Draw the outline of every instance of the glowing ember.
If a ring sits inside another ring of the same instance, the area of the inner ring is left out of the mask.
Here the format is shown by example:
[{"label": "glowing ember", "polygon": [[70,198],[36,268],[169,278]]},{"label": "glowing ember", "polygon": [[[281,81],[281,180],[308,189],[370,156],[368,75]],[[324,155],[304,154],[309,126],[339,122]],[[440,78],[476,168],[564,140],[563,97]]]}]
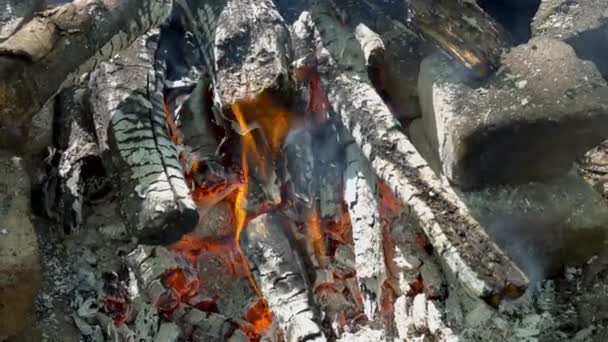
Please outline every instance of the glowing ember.
[{"label": "glowing ember", "polygon": [[183,138],[179,130],[176,125],[175,121],[175,117],[173,113],[169,108],[168,104],[164,102],[163,107],[165,114],[165,120],[168,126],[170,136],[174,144],[181,145],[183,141]]},{"label": "glowing ember", "polygon": [[307,232],[308,238],[311,243],[313,247],[314,253],[317,258],[320,267],[326,268],[327,262],[327,257],[325,245],[325,238],[321,228],[321,224],[319,219],[319,215],[316,209],[313,208],[308,211],[307,220],[308,229]]},{"label": "glowing ember", "polygon": [[167,287],[174,289],[179,297],[184,300],[197,294],[199,287],[200,283],[197,277],[192,276],[188,277],[183,269],[179,268],[177,269],[173,269],[166,272],[164,279]]},{"label": "glowing ember", "polygon": [[337,244],[341,244],[348,245],[352,244],[352,226],[349,213],[347,208],[344,203],[341,208],[341,212],[339,217],[337,221],[329,224],[328,225],[327,231],[330,242],[335,242],[331,244],[328,251],[330,253],[327,255],[334,255]]},{"label": "glowing ember", "polygon": [[249,311],[245,316],[245,320],[253,324],[253,333],[256,335],[261,335],[269,328],[272,323],[272,314],[266,302],[262,297]]}]

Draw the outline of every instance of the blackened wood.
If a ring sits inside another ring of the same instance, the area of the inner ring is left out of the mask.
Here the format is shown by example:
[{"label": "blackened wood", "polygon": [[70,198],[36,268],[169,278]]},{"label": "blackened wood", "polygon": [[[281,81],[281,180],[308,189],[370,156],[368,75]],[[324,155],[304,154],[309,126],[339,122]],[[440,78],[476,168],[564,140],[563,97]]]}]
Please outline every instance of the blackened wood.
[{"label": "blackened wood", "polygon": [[32,117],[52,97],[62,88],[72,83],[80,75],[95,68],[98,63],[111,57],[119,51],[127,47],[138,37],[146,31],[164,21],[170,13],[172,0],[115,0],[93,1],[80,0],[38,14],[8,39],[0,44],[0,126],[16,127],[28,124]]},{"label": "blackened wood", "polygon": [[319,46],[326,48],[326,52],[320,52],[319,60],[324,61],[325,72],[322,76],[331,105],[340,116],[344,125],[350,132],[380,179],[384,180],[402,203],[407,207],[434,247],[447,271],[455,276],[471,295],[483,298],[496,303],[505,297],[519,297],[529,282],[521,271],[488,236],[480,225],[468,212],[466,208],[446,182],[438,179],[400,129],[399,124],[373,88],[366,72],[364,54],[353,33],[338,24],[331,9],[316,1],[312,15],[320,36]]},{"label": "blackened wood", "polygon": [[[179,161],[176,148],[168,134],[163,107],[163,81],[164,67],[158,64],[163,62],[155,57],[158,40],[158,32],[152,32],[141,37],[128,49],[123,51],[110,61],[102,64],[98,69],[92,79],[92,93],[90,99],[92,109],[96,116],[106,115],[106,120],[109,148],[112,158],[112,166],[119,192],[120,213],[126,223],[129,233],[147,243],[171,243],[177,241],[183,234],[192,230],[198,221],[198,214],[189,189],[186,184],[182,167]],[[104,125],[99,130],[104,133]]]},{"label": "blackened wood", "polygon": [[476,72],[479,77],[487,77],[500,66],[500,58],[503,50],[512,44],[511,37],[505,29],[477,5],[475,1],[465,0],[408,0],[414,27],[430,38],[456,58],[468,68]]},{"label": "blackened wood", "polygon": [[64,90],[57,96],[56,106],[57,106],[54,126],[54,143],[61,155],[58,167],[58,207],[59,218],[66,233],[71,233],[79,228],[83,221],[83,205],[86,200],[110,191],[110,184],[103,163],[98,146],[94,123],[82,100],[85,92],[82,82],[79,86],[71,87]]}]

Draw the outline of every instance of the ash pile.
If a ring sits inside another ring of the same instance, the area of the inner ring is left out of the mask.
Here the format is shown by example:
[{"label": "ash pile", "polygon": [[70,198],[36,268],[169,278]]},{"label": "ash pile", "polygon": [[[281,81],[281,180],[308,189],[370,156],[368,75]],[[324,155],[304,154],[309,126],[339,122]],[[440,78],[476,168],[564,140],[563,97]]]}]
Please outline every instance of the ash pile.
[{"label": "ash pile", "polygon": [[8,2],[9,12],[0,16],[0,166],[7,176],[0,180],[0,271],[7,276],[0,280],[0,340],[31,341],[604,341],[608,339],[607,305],[608,159],[608,91],[605,47],[608,7],[603,1],[455,1],[441,0],[375,1],[169,0],[77,1],[72,3]]}]

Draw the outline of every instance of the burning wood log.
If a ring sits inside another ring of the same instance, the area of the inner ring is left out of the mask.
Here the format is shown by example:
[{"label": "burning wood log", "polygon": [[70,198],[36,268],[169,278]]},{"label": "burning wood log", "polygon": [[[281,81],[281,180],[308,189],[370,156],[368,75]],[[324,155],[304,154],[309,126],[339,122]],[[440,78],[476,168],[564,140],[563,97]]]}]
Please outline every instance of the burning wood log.
[{"label": "burning wood log", "polygon": [[162,61],[155,59],[158,33],[152,32],[141,37],[128,49],[117,55],[111,62],[103,63],[92,77],[92,87],[90,101],[93,112],[101,115],[106,114],[105,125],[97,129],[103,132],[109,132],[109,142],[113,170],[118,176],[120,196],[120,212],[126,223],[130,234],[150,243],[172,243],[194,228],[198,220],[197,211],[184,178],[184,173],[178,158],[177,151],[167,133],[163,108],[163,67],[159,65]]},{"label": "burning wood log", "polygon": [[496,304],[506,297],[513,298],[521,295],[527,285],[527,278],[491,240],[467,210],[447,183],[438,179],[406,137],[399,129],[399,125],[373,88],[367,74],[365,57],[360,44],[352,33],[337,23],[330,9],[316,1],[312,14],[319,33],[318,47],[325,48],[318,57],[324,68],[322,78],[331,105],[341,117],[343,123],[360,147],[377,175],[384,180],[402,203],[408,206],[417,222],[426,234],[443,263],[446,271],[454,275],[472,295],[486,299]]},{"label": "burning wood log", "polygon": [[137,281],[138,288],[150,304],[157,308],[160,313],[166,316],[171,316],[177,310],[181,303],[182,299],[187,299],[197,294],[200,282],[197,274],[191,265],[177,254],[172,253],[163,247],[139,246],[126,257],[127,266],[134,274]]},{"label": "burning wood log", "polygon": [[285,181],[288,185],[288,192],[287,196],[289,204],[287,211],[294,222],[304,223],[308,210],[315,206],[315,192],[316,178],[313,171],[315,167],[311,133],[307,130],[300,130],[290,133],[287,137],[282,151],[285,167]]},{"label": "burning wood log", "polygon": [[[351,220],[355,255],[357,277],[364,301],[366,315],[373,320],[378,308],[378,302],[382,296],[382,289],[386,276],[384,260],[382,232],[378,201],[377,180],[367,161],[358,146],[352,141],[346,148],[346,168],[344,174],[344,199],[347,205]],[[348,141],[349,137],[343,138]]]},{"label": "burning wood log", "polygon": [[318,318],[319,314],[310,299],[306,282],[296,260],[290,242],[285,234],[289,221],[278,212],[274,211],[263,215],[250,222],[245,232],[245,238],[247,242],[246,251],[249,260],[253,265],[252,269],[257,279],[257,283],[268,302],[270,308],[279,321],[288,341],[326,341],[320,326],[315,322]]},{"label": "burning wood log", "polygon": [[122,49],[127,47],[143,33],[162,22],[169,16],[171,9],[171,0],[106,0],[102,1],[76,1],[35,15],[33,19],[0,44],[0,127],[18,127],[28,124],[32,116],[40,110],[44,104],[62,88],[70,84],[83,73],[91,70],[100,62],[108,59]]},{"label": "burning wood log", "polygon": [[336,122],[332,120],[316,130],[313,141],[313,148],[315,159],[314,170],[317,181],[317,192],[319,207],[319,214],[322,219],[337,222],[341,219],[343,202],[342,191],[344,185],[343,180],[343,173],[345,165],[343,150],[343,144],[340,140],[336,126]]},{"label": "burning wood log", "polygon": [[273,315],[263,297],[256,287],[247,265],[243,263],[242,255],[235,255],[233,250],[225,250],[229,253],[202,253],[198,260],[198,267],[201,283],[200,294],[206,298],[213,298],[218,313],[241,325],[250,337],[273,336],[277,333],[277,326],[273,322]]}]

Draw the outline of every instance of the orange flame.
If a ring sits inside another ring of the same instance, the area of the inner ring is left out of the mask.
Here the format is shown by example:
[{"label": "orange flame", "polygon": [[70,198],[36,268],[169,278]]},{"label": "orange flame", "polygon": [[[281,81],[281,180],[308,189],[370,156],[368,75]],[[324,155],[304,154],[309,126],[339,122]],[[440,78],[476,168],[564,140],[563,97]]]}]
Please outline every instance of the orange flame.
[{"label": "orange flame", "polygon": [[174,289],[181,299],[185,299],[193,296],[197,294],[199,289],[200,283],[197,277],[187,277],[183,269],[179,268],[175,268],[167,271],[164,278],[167,287]]},{"label": "orange flame", "polygon": [[[240,243],[241,235],[247,221],[247,212],[245,208],[247,199],[249,180],[249,173],[248,156],[251,154],[258,157],[256,143],[250,131],[242,136],[242,169],[244,180],[243,184],[238,188],[234,206],[235,217],[236,221],[235,244],[239,254],[244,256]],[[272,314],[264,298],[255,281],[250,269],[245,266],[247,277],[253,288],[260,299],[255,310],[249,312],[247,320],[254,324],[254,326],[262,331],[268,327],[272,321]],[[232,106],[233,112],[242,131],[246,132],[248,128],[241,106],[237,103]],[[243,263],[246,266],[247,261],[243,257]]]},{"label": "orange flame", "polygon": [[183,139],[179,130],[176,125],[175,121],[175,117],[171,110],[170,110],[168,105],[167,103],[163,103],[163,107],[165,114],[165,120],[168,127],[170,136],[173,143],[178,144],[182,144],[183,140]]},{"label": "orange flame", "polygon": [[312,244],[315,256],[316,256],[321,268],[325,268],[326,264],[326,251],[324,237],[322,230],[318,212],[314,207],[308,211],[307,220],[308,229],[307,232],[309,240]]}]

